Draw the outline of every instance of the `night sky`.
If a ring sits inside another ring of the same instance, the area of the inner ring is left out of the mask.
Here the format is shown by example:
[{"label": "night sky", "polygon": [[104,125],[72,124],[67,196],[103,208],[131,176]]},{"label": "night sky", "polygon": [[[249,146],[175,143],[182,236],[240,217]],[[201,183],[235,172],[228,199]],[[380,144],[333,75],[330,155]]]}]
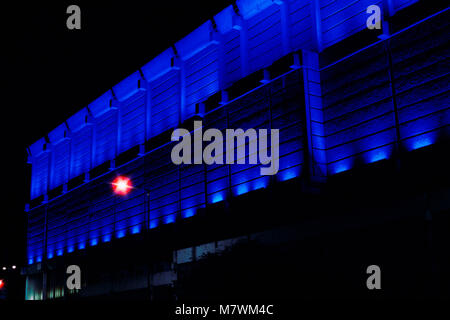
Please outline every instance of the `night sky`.
[{"label": "night sky", "polygon": [[[3,174],[2,193],[4,206],[0,213],[0,265],[23,265],[25,258],[25,238],[26,222],[24,208],[29,196],[30,167],[26,165],[26,147],[38,140],[79,110],[153,58],[233,2],[229,0],[199,1],[126,1],[70,1],[35,1],[28,3],[21,1],[15,4],[1,5],[1,46],[2,58],[1,87],[2,120],[1,132],[3,148]],[[81,7],[81,30],[68,30],[66,26],[66,9],[71,3]]]}]

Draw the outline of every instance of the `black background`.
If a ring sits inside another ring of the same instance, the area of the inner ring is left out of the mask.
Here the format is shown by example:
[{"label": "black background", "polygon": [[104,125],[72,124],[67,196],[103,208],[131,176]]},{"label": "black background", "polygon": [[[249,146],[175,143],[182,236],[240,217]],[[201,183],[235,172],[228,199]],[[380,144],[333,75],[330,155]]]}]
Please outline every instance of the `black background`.
[{"label": "black background", "polygon": [[[229,5],[233,1],[217,0],[205,2],[195,1],[128,1],[71,1],[37,1],[29,2],[17,1],[0,7],[1,17],[2,62],[1,85],[2,123],[1,127],[2,147],[2,191],[4,207],[0,214],[0,266],[15,264],[19,266],[25,262],[25,237],[26,223],[24,207],[29,198],[30,168],[26,164],[26,147],[35,142],[106,91]],[[81,7],[81,30],[68,30],[66,26],[66,9],[71,3]]]}]

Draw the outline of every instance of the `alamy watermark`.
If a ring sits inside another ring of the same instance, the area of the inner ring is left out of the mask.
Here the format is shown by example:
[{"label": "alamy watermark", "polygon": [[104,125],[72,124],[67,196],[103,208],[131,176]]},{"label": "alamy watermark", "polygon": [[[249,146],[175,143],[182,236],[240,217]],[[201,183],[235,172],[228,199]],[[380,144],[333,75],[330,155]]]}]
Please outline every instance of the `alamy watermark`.
[{"label": "alamy watermark", "polygon": [[[270,147],[268,139],[268,129],[262,129],[256,130],[252,128],[246,130],[240,129],[225,129],[225,139],[221,130],[211,128],[203,132],[203,128],[202,121],[194,121],[193,139],[187,129],[180,128],[173,131],[171,141],[180,141],[172,148],[171,158],[173,163],[177,165],[184,164],[205,164],[209,165],[216,164],[261,164],[267,166],[259,168],[261,175],[275,175],[279,169],[279,129],[270,129]],[[248,157],[246,151],[246,140],[248,143]],[[203,142],[210,142],[204,148],[203,147]]]},{"label": "alamy watermark", "polygon": [[81,270],[79,266],[75,265],[70,265],[69,267],[68,265],[66,272],[69,276],[67,278],[66,285],[69,290],[80,290],[81,288]]},{"label": "alamy watermark", "polygon": [[77,5],[71,5],[67,7],[66,12],[66,13],[71,15],[66,19],[66,25],[69,30],[80,30],[81,28],[81,10],[79,6]]},{"label": "alamy watermark", "polygon": [[381,270],[379,266],[377,265],[371,265],[367,267],[366,272],[366,273],[370,275],[367,279],[366,284],[367,288],[370,290],[375,290],[373,289],[380,290],[381,288]]},{"label": "alamy watermark", "polygon": [[369,5],[371,6],[367,7],[366,13],[371,15],[367,18],[366,23],[366,25],[369,30],[374,30],[372,29],[380,30],[381,28],[381,8],[377,5]]}]

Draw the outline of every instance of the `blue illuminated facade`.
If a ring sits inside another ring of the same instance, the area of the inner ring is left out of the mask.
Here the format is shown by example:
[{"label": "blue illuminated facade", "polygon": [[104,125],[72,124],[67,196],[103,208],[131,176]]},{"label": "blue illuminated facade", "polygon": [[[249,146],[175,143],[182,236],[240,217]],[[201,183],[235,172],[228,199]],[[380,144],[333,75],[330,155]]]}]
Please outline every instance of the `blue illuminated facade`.
[{"label": "blue illuminated facade", "polygon": [[[432,19],[449,20],[446,10],[393,34],[386,32],[368,46],[359,48],[354,53],[329,63],[322,63],[321,53],[342,41],[366,29],[367,7],[374,4],[380,5],[386,19],[416,2],[412,0],[361,1],[345,0],[305,0],[287,1],[247,0],[237,2],[237,10],[230,6],[158,56],[28,148],[29,161],[32,165],[31,199],[40,203],[28,211],[28,261],[30,265],[150,229],[194,216],[201,208],[280,182],[307,175],[319,182],[326,181],[327,177],[363,165],[391,158],[400,152],[411,151],[448,138],[450,134],[450,117],[448,89],[448,22],[430,26],[427,21]],[[255,128],[280,129],[280,169],[276,177],[260,176],[260,165],[173,165],[169,157],[174,144],[167,140],[156,146],[148,143],[194,118],[199,116],[206,128]],[[135,188],[128,196],[118,197],[111,192],[110,183],[118,174],[130,177]],[[134,148],[138,148],[137,157],[124,164],[116,163],[120,156]],[[249,91],[237,94],[243,80],[260,77]],[[104,164],[110,170],[94,177],[91,172]],[[285,68],[278,75],[274,65],[285,60]],[[71,181],[81,178],[85,182],[71,189]],[[48,196],[58,188],[62,190],[55,196]],[[217,103],[211,104],[211,97],[217,97]]]}]

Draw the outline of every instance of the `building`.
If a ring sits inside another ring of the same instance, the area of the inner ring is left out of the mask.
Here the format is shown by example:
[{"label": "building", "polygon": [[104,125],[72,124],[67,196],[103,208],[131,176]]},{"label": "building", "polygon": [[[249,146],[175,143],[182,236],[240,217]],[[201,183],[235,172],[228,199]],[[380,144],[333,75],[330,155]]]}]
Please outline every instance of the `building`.
[{"label": "building", "polygon": [[[297,0],[293,1],[246,0],[229,7],[172,46],[28,148],[31,169],[31,200],[26,209],[28,218],[26,284],[26,300],[66,298],[141,298],[157,300],[193,297],[204,298],[205,292],[244,297],[277,293],[276,297],[368,294],[365,286],[367,265],[378,264],[386,271],[386,295],[449,295],[450,281],[444,271],[450,264],[445,252],[449,218],[448,151],[450,112],[448,106],[448,8],[412,0],[358,1]],[[259,165],[174,165],[169,157],[173,146],[169,136],[176,127],[192,128],[195,119],[201,119],[206,128],[275,128],[280,130],[280,168],[276,176],[260,176]],[[82,268],[83,289],[77,293],[65,288],[66,268],[74,263]],[[131,178],[133,189],[125,196],[114,195],[110,185],[118,175]],[[377,4],[382,10],[382,30],[367,28],[367,7]]]}]

